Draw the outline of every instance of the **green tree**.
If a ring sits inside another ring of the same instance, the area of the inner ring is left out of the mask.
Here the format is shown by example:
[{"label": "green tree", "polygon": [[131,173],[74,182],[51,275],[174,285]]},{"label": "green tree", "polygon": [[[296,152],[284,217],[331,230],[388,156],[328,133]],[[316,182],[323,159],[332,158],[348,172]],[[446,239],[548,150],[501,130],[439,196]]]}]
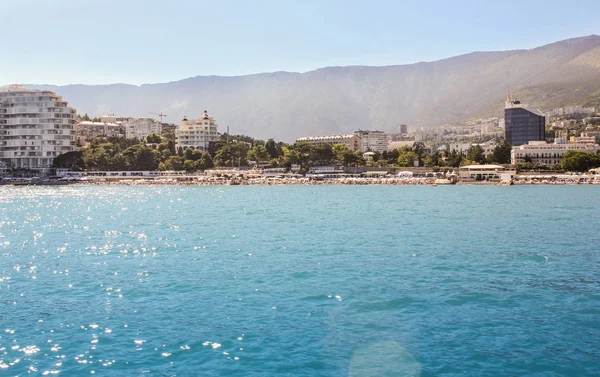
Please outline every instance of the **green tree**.
[{"label": "green tree", "polygon": [[426,154],[425,150],[426,148],[425,144],[422,142],[415,142],[412,147],[413,153],[414,151],[417,156],[417,158],[419,162],[419,166],[423,165],[423,160]]},{"label": "green tree", "polygon": [[159,165],[158,169],[161,170],[166,171],[181,170],[183,166],[183,161],[181,157],[177,156],[171,156],[166,159],[166,160],[159,164]]},{"label": "green tree", "polygon": [[512,147],[507,143],[505,139],[502,139],[496,146],[490,156],[490,161],[488,162],[503,164],[511,164],[511,157]]},{"label": "green tree", "polygon": [[214,161],[217,166],[221,166],[221,167],[225,166],[229,167],[233,166],[233,152],[230,144],[227,144],[218,149],[215,155],[215,157]]},{"label": "green tree", "polygon": [[382,154],[382,158],[386,161],[388,165],[392,165],[396,164],[398,159],[400,155],[400,151],[399,149],[395,149],[391,151],[384,151]]},{"label": "green tree", "polygon": [[252,161],[256,161],[258,166],[260,166],[262,162],[265,162],[269,160],[270,155],[267,149],[264,147],[260,145],[255,145],[255,146],[249,149],[247,153],[247,159]]},{"label": "green tree", "polygon": [[109,165],[109,170],[116,171],[123,171],[127,170],[127,167],[126,160],[122,153],[119,153],[110,158]]},{"label": "green tree", "polygon": [[150,133],[146,138],[146,143],[153,144],[159,144],[163,141],[162,140],[161,136],[155,133]]},{"label": "green tree", "polygon": [[437,162],[433,155],[427,155],[424,159],[424,166],[427,167],[432,167],[437,166]]},{"label": "green tree", "polygon": [[188,172],[192,172],[196,170],[196,166],[193,160],[185,160],[183,164],[183,169]]},{"label": "green tree", "polygon": [[561,165],[562,169],[566,171],[574,171],[583,172],[600,165],[600,158],[596,154],[592,153],[587,153],[582,151],[578,151],[570,150],[565,153]]},{"label": "green tree", "polygon": [[410,167],[414,166],[415,161],[418,161],[418,157],[417,153],[414,152],[411,147],[405,146],[404,146],[400,148],[399,152],[399,156],[396,162],[399,166],[404,167]]},{"label": "green tree", "polygon": [[194,162],[198,160],[202,157],[202,153],[203,154],[201,150],[188,147],[189,148],[186,148],[184,152],[184,156],[183,156],[185,160],[190,160]]},{"label": "green tree", "polygon": [[363,155],[363,152],[359,150],[354,153],[355,157],[355,159],[354,164],[357,166],[364,166],[366,165],[366,161]]},{"label": "green tree", "polygon": [[84,164],[83,153],[80,151],[71,151],[73,152],[68,152],[60,155],[54,158],[52,168],[58,168],[76,170],[84,170]]},{"label": "green tree", "polygon": [[338,162],[344,164],[345,159],[348,154],[352,153],[352,151],[344,144],[334,144],[332,148],[333,156],[334,154],[334,159]]},{"label": "green tree", "polygon": [[470,147],[467,151],[467,159],[471,161],[473,161],[478,164],[482,164],[486,161],[483,148],[480,145],[476,144]]},{"label": "green tree", "polygon": [[232,143],[224,145],[221,149],[219,149],[215,155],[214,161],[217,166],[224,166],[228,167],[233,166],[247,166],[247,161],[246,157],[249,149],[248,144],[241,142],[236,143]]},{"label": "green tree", "polygon": [[123,151],[123,155],[125,158],[128,170],[143,171],[152,171],[158,169],[159,159],[159,152],[153,149],[140,144],[135,145],[130,147]]},{"label": "green tree", "polygon": [[302,142],[298,142],[294,144],[283,148],[285,163],[288,167],[293,164],[299,164],[302,172],[307,172],[310,166],[311,147],[308,143]]},{"label": "green tree", "polygon": [[171,153],[171,155],[175,155],[176,153],[176,145],[174,140],[168,140],[168,149]]},{"label": "green tree", "polygon": [[200,160],[196,161],[196,169],[199,170],[205,170],[213,168],[214,166],[213,160],[211,154],[208,152],[204,152],[201,157]]},{"label": "green tree", "polygon": [[186,160],[191,160],[194,149],[190,147],[187,147],[184,151],[183,158]]},{"label": "green tree", "polygon": [[316,145],[311,146],[310,157],[310,165],[326,165],[331,164],[334,160],[335,154],[334,154],[332,146],[327,144],[322,144]]},{"label": "green tree", "polygon": [[276,158],[280,156],[280,153],[274,140],[269,138],[265,145],[265,147],[267,151],[272,159]]},{"label": "green tree", "polygon": [[447,155],[446,166],[457,167],[461,166],[461,164],[464,158],[463,154],[455,149],[452,149]]}]

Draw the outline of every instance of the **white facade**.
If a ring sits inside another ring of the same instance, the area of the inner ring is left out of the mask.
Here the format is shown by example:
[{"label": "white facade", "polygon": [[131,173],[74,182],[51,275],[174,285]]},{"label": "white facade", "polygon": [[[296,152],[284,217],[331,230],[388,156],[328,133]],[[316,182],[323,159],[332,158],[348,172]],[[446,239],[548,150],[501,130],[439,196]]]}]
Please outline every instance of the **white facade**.
[{"label": "white facade", "polygon": [[458,177],[461,182],[465,182],[488,181],[497,182],[501,180],[508,180],[517,175],[515,170],[508,170],[504,167],[500,165],[468,165],[459,167],[459,172]]},{"label": "white facade", "polygon": [[201,117],[190,121],[184,117],[181,123],[181,127],[175,132],[176,138],[176,148],[182,147],[184,150],[187,148],[199,149],[203,151],[207,151],[209,147],[210,142],[216,142],[220,140],[220,135],[217,131],[217,125],[213,117],[209,116],[206,110]]},{"label": "white facade", "polygon": [[68,107],[68,103],[51,91],[45,90],[30,90],[17,85],[13,85],[6,89],[0,89],[0,160],[7,167],[17,168],[46,169],[51,167],[55,157],[61,154],[76,150],[75,131],[76,113],[75,109]]},{"label": "white facade", "polygon": [[367,151],[380,152],[387,151],[388,145],[391,139],[391,135],[382,131],[356,131],[355,134],[360,136],[362,140],[361,151]]},{"label": "white facade", "polygon": [[511,156],[511,163],[513,164],[524,163],[528,156],[534,164],[541,165],[552,166],[561,163],[566,152],[572,150],[595,153],[600,150],[600,146],[596,144],[571,143],[567,144],[548,144],[542,141],[538,142],[531,142],[512,149]]},{"label": "white facade", "polygon": [[126,138],[136,138],[142,140],[146,138],[149,134],[154,133],[160,135],[162,131],[162,124],[154,119],[150,118],[129,118],[122,123],[125,129],[125,134]]},{"label": "white facade", "polygon": [[472,145],[471,143],[450,143],[448,147],[448,151],[456,150],[458,152],[462,154],[466,154],[468,150]]}]

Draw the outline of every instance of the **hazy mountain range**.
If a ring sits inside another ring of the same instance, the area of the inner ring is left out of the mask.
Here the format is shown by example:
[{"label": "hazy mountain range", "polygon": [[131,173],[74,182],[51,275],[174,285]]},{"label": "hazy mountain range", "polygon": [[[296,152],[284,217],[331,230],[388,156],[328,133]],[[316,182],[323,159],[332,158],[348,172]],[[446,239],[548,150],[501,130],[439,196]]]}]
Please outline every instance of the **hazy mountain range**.
[{"label": "hazy mountain range", "polygon": [[377,67],[364,66],[330,67],[304,73],[276,72],[233,77],[200,76],[173,82],[138,86],[122,84],[106,85],[27,85],[55,90],[81,113],[97,116],[107,113],[135,116],[150,116],[149,112],[164,112],[169,116],[164,120],[178,125],[183,116],[198,117],[206,109],[216,118],[222,133],[228,125],[232,133],[289,141],[301,136],[349,133],[357,129],[376,129],[396,131],[401,123],[417,126],[431,126],[460,121],[479,116],[501,115],[506,94],[510,90],[522,101],[543,109],[571,104],[600,103],[600,36],[594,35],[557,42],[533,49],[495,52],[476,52],[433,62]]}]

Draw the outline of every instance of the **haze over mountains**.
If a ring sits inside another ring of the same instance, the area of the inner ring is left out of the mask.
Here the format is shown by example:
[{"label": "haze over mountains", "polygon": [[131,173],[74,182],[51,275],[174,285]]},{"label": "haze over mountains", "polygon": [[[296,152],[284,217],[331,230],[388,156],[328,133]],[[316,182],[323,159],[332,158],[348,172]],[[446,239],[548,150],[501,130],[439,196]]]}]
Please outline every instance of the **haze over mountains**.
[{"label": "haze over mountains", "polygon": [[533,49],[496,52],[476,52],[433,62],[381,67],[357,66],[324,68],[304,73],[275,72],[233,77],[200,76],[173,82],[138,86],[122,84],[105,85],[29,86],[54,90],[82,113],[97,116],[107,113],[134,116],[150,116],[149,112],[164,112],[169,116],[164,120],[178,125],[183,116],[198,117],[206,108],[216,119],[222,133],[228,125],[232,133],[288,141],[302,136],[350,133],[358,129],[378,129],[394,132],[401,123],[417,126],[433,126],[480,116],[501,115],[506,94],[509,90],[524,102],[543,109],[573,104],[598,103],[600,98],[600,35],[565,40]]}]

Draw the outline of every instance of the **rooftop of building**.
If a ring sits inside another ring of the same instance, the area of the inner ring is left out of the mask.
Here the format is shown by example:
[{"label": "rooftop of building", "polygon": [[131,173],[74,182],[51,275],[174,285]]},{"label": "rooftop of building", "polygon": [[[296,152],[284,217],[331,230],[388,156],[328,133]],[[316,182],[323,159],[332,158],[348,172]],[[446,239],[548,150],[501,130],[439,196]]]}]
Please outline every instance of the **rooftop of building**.
[{"label": "rooftop of building", "polygon": [[352,134],[349,134],[345,135],[338,135],[324,136],[320,136],[302,137],[297,139],[297,141],[309,141],[328,140],[345,139],[349,139],[354,137],[357,135]]},{"label": "rooftop of building", "polygon": [[80,122],[79,121],[78,125],[83,126],[113,126],[118,127],[119,125],[115,123],[103,122],[84,121]]},{"label": "rooftop of building", "polygon": [[32,89],[26,88],[21,85],[16,84],[14,85],[10,85],[7,87],[0,87],[0,92],[7,93],[5,92],[24,93],[44,93],[53,94],[55,93],[49,90],[36,89]]},{"label": "rooftop of building", "polygon": [[462,166],[458,169],[477,170],[489,170],[500,169],[504,169],[504,166],[491,164],[487,164],[483,165],[470,165]]},{"label": "rooftop of building", "polygon": [[385,132],[380,130],[362,130],[358,129],[360,130],[355,131],[355,134],[362,134],[360,135],[369,134],[385,134]]},{"label": "rooftop of building", "polygon": [[395,149],[400,148],[404,146],[408,146],[412,147],[414,145],[415,141],[413,140],[410,140],[406,141],[392,141],[388,143],[388,149]]},{"label": "rooftop of building", "polygon": [[545,114],[543,113],[538,109],[530,107],[522,106],[516,106],[514,107],[506,107],[506,110],[519,109],[520,109],[524,110],[541,117],[545,117]]},{"label": "rooftop of building", "polygon": [[571,142],[567,143],[565,140],[563,143],[562,139],[559,143],[559,138],[557,138],[554,143],[546,143],[545,141],[537,142],[529,142],[529,144],[525,144],[512,148],[514,149],[521,150],[550,149],[580,149],[594,147],[600,147],[594,142]]}]

